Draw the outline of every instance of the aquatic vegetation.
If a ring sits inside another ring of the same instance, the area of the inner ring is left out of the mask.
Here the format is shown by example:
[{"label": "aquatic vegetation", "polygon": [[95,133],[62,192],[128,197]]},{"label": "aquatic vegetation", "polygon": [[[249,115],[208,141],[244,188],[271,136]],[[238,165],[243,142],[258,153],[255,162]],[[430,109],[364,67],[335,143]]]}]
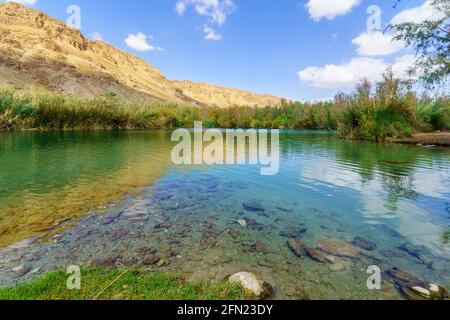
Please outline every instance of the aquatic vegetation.
[{"label": "aquatic vegetation", "polygon": [[28,284],[23,284],[8,288],[0,289],[0,300],[91,300],[95,298],[102,300],[220,300],[239,300],[252,298],[238,285],[231,284],[226,281],[216,284],[201,282],[188,283],[182,276],[176,274],[146,273],[137,269],[126,272],[121,276],[124,271],[116,270],[107,270],[95,268],[82,270],[81,278],[82,284],[80,290],[68,290],[66,283],[68,275],[64,270],[54,271]]},{"label": "aquatic vegetation", "polygon": [[335,99],[325,102],[304,103],[302,102],[284,103],[279,106],[260,108],[245,106],[238,106],[227,108],[182,106],[170,103],[147,103],[127,102],[120,100],[114,92],[108,92],[97,98],[83,98],[39,89],[20,91],[6,88],[0,89],[0,130],[38,129],[43,130],[123,129],[168,129],[193,126],[194,121],[204,121],[204,128],[251,128],[274,129],[320,129],[337,130],[343,138],[354,140],[364,140],[383,142],[389,137],[400,137],[409,136],[416,132],[425,132],[450,129],[450,105],[448,97],[431,99],[426,97],[419,98],[405,85],[388,74],[383,81],[377,84],[376,91],[372,93],[370,83],[363,83],[356,88],[356,92],[350,95],[338,94]]},{"label": "aquatic vegetation", "polygon": [[444,243],[446,244],[450,243],[450,231],[448,231],[444,233],[443,238]]}]

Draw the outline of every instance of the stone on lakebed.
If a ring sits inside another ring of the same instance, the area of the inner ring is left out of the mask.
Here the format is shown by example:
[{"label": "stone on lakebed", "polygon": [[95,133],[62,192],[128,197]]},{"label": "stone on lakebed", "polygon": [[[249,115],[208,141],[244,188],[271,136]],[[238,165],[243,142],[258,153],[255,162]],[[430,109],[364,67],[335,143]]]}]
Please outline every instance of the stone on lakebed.
[{"label": "stone on lakebed", "polygon": [[291,227],[287,229],[280,232],[279,235],[286,238],[298,238],[302,236],[307,230],[307,228],[303,227]]},{"label": "stone on lakebed", "polygon": [[353,244],[358,247],[368,251],[372,251],[376,249],[377,245],[366,238],[362,236],[358,236],[353,239]]},{"label": "stone on lakebed", "polygon": [[313,248],[306,247],[305,250],[308,256],[313,260],[320,263],[327,263],[326,255],[320,251]]},{"label": "stone on lakebed", "polygon": [[297,239],[289,239],[287,242],[287,244],[289,248],[297,257],[301,257],[303,254],[304,249],[305,251],[305,247],[301,241]]},{"label": "stone on lakebed", "polygon": [[162,259],[159,256],[155,255],[148,255],[150,256],[146,256],[143,260],[143,264],[149,266],[157,264]]},{"label": "stone on lakebed", "polygon": [[361,253],[360,249],[350,243],[331,240],[320,240],[317,245],[317,248],[322,251],[331,255],[349,258],[353,260],[361,260]]},{"label": "stone on lakebed", "polygon": [[16,277],[20,277],[24,275],[30,271],[30,268],[26,266],[20,265],[21,266],[14,267],[12,270],[14,273]]},{"label": "stone on lakebed", "polygon": [[261,212],[265,211],[264,207],[259,203],[254,201],[251,201],[243,203],[243,206],[246,211],[255,212]]},{"label": "stone on lakebed", "polygon": [[407,286],[400,288],[408,300],[443,300],[448,298],[448,293],[446,289],[435,284],[430,284],[426,287],[418,286]]}]

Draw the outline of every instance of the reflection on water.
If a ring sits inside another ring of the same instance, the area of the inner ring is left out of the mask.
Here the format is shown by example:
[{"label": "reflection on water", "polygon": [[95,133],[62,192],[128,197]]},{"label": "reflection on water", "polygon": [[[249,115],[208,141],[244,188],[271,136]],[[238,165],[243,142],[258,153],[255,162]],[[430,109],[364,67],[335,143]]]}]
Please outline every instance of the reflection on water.
[{"label": "reflection on water", "polygon": [[170,160],[170,133],[161,132],[66,132],[40,133],[36,132],[8,133],[0,133],[0,246],[44,232],[55,224],[85,215],[91,209],[100,207],[116,199],[120,199],[126,193],[132,192],[162,175]]},{"label": "reflection on water", "polygon": [[[450,224],[450,153],[448,149],[429,149],[408,146],[345,142],[326,132],[286,132],[281,135],[281,152],[280,173],[275,176],[261,176],[257,166],[177,167],[170,164],[170,131],[140,131],[132,132],[28,133],[0,134],[0,244],[4,245],[44,233],[54,235],[50,241],[24,241],[0,250],[0,285],[28,280],[51,269],[72,264],[113,264],[119,267],[143,263],[151,270],[162,268],[185,273],[192,279],[221,280],[229,274],[240,271],[253,271],[276,286],[279,298],[400,298],[392,280],[386,280],[382,291],[369,291],[366,287],[366,267],[375,264],[386,270],[395,267],[402,268],[424,280],[449,285],[450,247],[443,242],[442,236]],[[330,240],[357,250],[351,242],[358,236],[362,236],[371,244],[355,256],[328,254],[326,263],[318,263],[303,253],[301,258],[294,255],[286,243],[289,237],[298,237],[306,247],[327,251]],[[11,274],[10,268],[22,264],[30,271],[23,275]],[[146,265],[150,254],[160,259],[157,265]]]}]

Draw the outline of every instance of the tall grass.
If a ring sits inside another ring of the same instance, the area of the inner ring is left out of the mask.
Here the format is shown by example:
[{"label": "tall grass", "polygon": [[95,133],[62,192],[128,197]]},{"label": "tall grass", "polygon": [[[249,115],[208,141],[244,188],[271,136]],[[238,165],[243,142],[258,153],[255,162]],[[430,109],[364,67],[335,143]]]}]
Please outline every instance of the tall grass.
[{"label": "tall grass", "polygon": [[389,137],[406,137],[416,132],[424,132],[450,129],[450,101],[448,97],[435,98],[419,97],[410,90],[408,85],[394,78],[391,73],[387,73],[382,81],[373,88],[369,81],[361,81],[352,95],[338,94],[333,101],[326,102],[306,103],[295,102],[290,104],[283,102],[280,106],[260,108],[240,106],[224,109],[209,107],[203,108],[166,103],[152,104],[127,102],[123,101],[112,92],[96,98],[84,98],[38,89],[21,91],[5,88],[0,89],[0,130],[38,129],[43,130],[123,129],[167,128],[192,127],[195,120],[203,121],[204,127],[286,129],[326,129],[337,130],[343,138],[365,140],[380,142]]},{"label": "tall grass", "polygon": [[42,90],[17,91],[3,87],[0,91],[0,130],[40,129],[45,130],[90,129],[162,128],[192,127],[194,121],[199,120],[203,121],[205,127],[242,128],[312,128],[335,129],[337,125],[332,103],[307,104],[297,103],[275,107],[258,108],[252,107],[235,107],[224,109],[209,107],[202,108],[165,103],[155,104],[135,103],[122,101],[115,95],[108,93],[101,97],[89,99]]},{"label": "tall grass", "polygon": [[346,106],[339,120],[338,131],[342,137],[349,139],[367,140],[377,142],[383,142],[389,137],[402,137],[409,136],[416,132],[427,132],[450,129],[450,101],[448,97],[441,97],[432,99],[426,96],[419,98],[410,89],[409,84],[394,78],[391,71],[384,75],[383,81],[377,83],[374,91],[368,81],[362,80],[353,94],[343,98]]}]

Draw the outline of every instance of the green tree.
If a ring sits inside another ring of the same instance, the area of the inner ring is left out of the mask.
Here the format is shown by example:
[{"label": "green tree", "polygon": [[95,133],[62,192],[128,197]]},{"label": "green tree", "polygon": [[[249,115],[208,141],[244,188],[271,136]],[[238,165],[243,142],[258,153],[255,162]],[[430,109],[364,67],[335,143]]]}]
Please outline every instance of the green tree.
[{"label": "green tree", "polygon": [[445,87],[449,79],[450,71],[450,0],[431,0],[431,5],[434,9],[436,13],[435,18],[418,23],[412,22],[408,22],[397,24],[391,24],[388,28],[394,31],[394,39],[404,41],[407,46],[415,49],[417,58],[415,66],[410,70],[410,74],[419,77],[428,88],[443,86]]}]

